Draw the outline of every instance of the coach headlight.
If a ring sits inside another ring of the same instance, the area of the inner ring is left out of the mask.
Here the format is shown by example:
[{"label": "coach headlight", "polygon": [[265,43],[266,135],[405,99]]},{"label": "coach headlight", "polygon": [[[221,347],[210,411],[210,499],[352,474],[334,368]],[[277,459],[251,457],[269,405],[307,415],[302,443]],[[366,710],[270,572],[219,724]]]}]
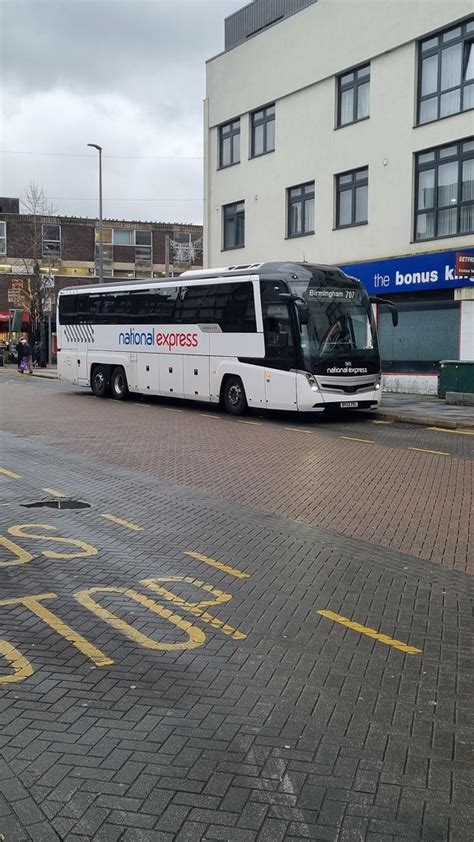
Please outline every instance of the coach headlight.
[{"label": "coach headlight", "polygon": [[375,390],[380,390],[381,386],[381,375],[378,375],[375,382],[375,387],[374,385]]},{"label": "coach headlight", "polygon": [[315,378],[312,374],[305,372],[305,376],[307,380],[308,383],[313,391],[318,391],[318,386]]}]

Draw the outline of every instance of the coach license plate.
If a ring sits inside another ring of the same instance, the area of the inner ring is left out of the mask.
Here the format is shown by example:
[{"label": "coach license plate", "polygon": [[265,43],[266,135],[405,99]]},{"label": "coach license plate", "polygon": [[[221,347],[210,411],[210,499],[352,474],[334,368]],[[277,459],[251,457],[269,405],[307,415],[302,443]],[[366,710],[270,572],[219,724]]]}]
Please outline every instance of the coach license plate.
[{"label": "coach license plate", "polygon": [[358,402],[351,401],[353,402],[341,402],[341,408],[357,408],[358,406]]}]

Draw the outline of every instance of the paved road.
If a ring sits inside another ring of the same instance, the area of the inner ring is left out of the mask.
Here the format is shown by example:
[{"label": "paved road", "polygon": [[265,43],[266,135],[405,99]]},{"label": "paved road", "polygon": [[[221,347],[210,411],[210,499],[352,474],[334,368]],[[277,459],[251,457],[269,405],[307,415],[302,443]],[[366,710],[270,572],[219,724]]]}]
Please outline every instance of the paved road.
[{"label": "paved road", "polygon": [[[466,572],[473,561],[471,526],[474,436],[362,421],[252,416],[238,422],[208,408],[169,403],[101,401],[52,381],[19,380],[6,373],[0,380],[2,406],[0,584],[0,831],[7,840],[158,842],[320,840],[379,842],[415,840],[466,842],[474,837],[474,817],[469,796],[468,729],[473,697],[469,683],[471,577]],[[77,510],[30,507],[31,502],[67,503],[70,498],[90,505]]]}]

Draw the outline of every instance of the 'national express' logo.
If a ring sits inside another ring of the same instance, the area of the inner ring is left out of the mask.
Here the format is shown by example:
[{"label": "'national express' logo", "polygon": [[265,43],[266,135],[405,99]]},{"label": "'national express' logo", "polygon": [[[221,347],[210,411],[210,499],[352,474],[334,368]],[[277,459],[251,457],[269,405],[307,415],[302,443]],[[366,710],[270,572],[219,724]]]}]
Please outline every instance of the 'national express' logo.
[{"label": "'national express' logo", "polygon": [[129,346],[156,346],[166,347],[170,350],[177,347],[184,348],[194,348],[198,346],[198,333],[170,332],[166,333],[158,332],[157,333],[154,328],[148,331],[137,331],[130,329],[119,333],[119,344]]}]

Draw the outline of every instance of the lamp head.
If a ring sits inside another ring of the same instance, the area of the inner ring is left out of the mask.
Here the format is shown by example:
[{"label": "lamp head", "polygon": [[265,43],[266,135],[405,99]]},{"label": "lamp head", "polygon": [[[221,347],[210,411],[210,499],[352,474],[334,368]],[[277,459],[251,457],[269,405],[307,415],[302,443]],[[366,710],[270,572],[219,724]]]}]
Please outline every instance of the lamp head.
[{"label": "lamp head", "polygon": [[92,147],[96,149],[101,152],[102,151],[102,147],[100,145],[92,143],[88,143],[87,145],[88,147]]}]

